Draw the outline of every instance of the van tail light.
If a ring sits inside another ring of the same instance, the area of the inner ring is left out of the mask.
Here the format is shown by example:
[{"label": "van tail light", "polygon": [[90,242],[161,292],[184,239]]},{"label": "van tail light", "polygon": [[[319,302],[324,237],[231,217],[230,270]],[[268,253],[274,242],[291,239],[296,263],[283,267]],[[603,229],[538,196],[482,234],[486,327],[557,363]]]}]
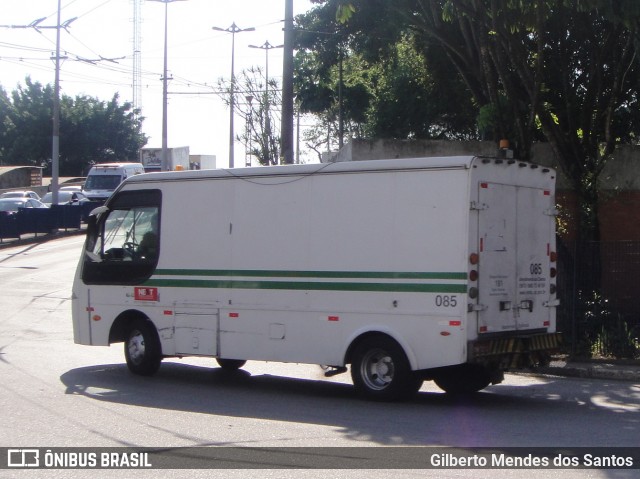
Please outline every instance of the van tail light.
[{"label": "van tail light", "polygon": [[[468,278],[470,282],[476,282],[479,277],[478,267],[477,266],[479,262],[479,254],[474,252],[470,254],[469,258],[469,262],[472,267],[469,271]],[[477,299],[478,295],[478,289],[475,285],[469,288],[468,295],[470,299]]]},{"label": "van tail light", "polygon": [[[557,277],[557,265],[558,255],[556,251],[550,251],[549,255],[549,259],[552,264],[552,265],[550,269],[550,278],[553,278],[552,279]],[[550,284],[550,294],[555,294],[556,292],[556,285],[554,284]]]}]

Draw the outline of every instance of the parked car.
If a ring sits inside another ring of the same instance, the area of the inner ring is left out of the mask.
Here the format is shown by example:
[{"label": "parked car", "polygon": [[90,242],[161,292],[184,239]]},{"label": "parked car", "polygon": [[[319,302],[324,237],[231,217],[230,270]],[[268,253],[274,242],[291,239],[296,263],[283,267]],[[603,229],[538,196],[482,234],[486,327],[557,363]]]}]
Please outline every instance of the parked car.
[{"label": "parked car", "polygon": [[[62,189],[58,191],[58,200],[57,204],[60,205],[72,204],[73,205],[80,205],[89,201],[90,201],[81,191],[67,190],[62,190]],[[52,192],[47,192],[41,201],[46,205],[50,206],[52,202]]]},{"label": "parked car", "polygon": [[31,198],[0,198],[0,211],[10,212],[10,214],[17,213],[20,208],[48,208],[48,206],[38,200]]},{"label": "parked car", "polygon": [[40,196],[36,192],[28,190],[22,191],[11,191],[0,194],[0,199],[5,198],[31,198],[36,200],[40,200]]}]

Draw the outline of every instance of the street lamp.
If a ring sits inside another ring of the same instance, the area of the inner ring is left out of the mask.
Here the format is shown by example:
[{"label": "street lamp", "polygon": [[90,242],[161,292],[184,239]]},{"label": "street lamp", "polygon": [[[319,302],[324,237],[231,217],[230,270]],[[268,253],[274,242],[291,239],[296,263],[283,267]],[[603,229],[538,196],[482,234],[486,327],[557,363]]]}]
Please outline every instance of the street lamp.
[{"label": "street lamp", "polygon": [[171,165],[169,164],[168,151],[168,114],[167,109],[168,95],[167,91],[168,81],[167,75],[168,53],[168,4],[177,1],[185,1],[183,0],[148,0],[164,3],[165,7],[164,41],[164,56],[163,79],[163,107],[162,130],[162,143],[161,166],[161,171],[167,171],[171,170]]},{"label": "street lamp", "polygon": [[254,27],[243,29],[241,29],[233,22],[231,26],[225,29],[218,27],[212,27],[213,30],[231,33],[232,35],[231,71],[230,103],[230,110],[229,155],[229,168],[234,168],[234,107],[235,99],[234,101],[235,85],[234,62],[235,38],[235,34],[240,32],[255,31]]},{"label": "street lamp", "polygon": [[[267,141],[270,142],[271,134],[270,119],[269,114],[269,65],[269,52],[271,49],[284,47],[284,45],[280,45],[274,46],[270,44],[267,39],[263,45],[259,46],[253,45],[249,45],[250,48],[263,49],[265,50],[266,65],[265,66],[265,80],[266,78],[265,87],[264,101],[265,115],[265,129],[266,133]],[[267,150],[269,153],[269,157],[271,154],[269,144],[267,146]],[[267,160],[271,160],[268,157]]]}]

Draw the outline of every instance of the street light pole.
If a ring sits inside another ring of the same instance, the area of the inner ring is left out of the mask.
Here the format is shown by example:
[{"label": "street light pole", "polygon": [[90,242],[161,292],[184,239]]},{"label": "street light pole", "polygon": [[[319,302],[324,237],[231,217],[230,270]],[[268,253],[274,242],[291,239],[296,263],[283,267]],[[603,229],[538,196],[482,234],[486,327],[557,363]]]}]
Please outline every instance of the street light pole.
[{"label": "street light pole", "polygon": [[252,106],[253,96],[249,94],[245,96],[248,106],[248,112],[246,120],[246,134],[245,157],[245,167],[251,167],[252,133]]},{"label": "street light pole", "polygon": [[281,129],[281,149],[282,163],[291,165],[294,161],[293,150],[293,101],[294,96],[293,79],[294,67],[293,62],[294,40],[293,5],[293,0],[285,0],[284,46],[283,63],[282,98]]},{"label": "street light pole", "polygon": [[57,1],[57,21],[55,26],[44,26],[40,24],[48,17],[43,17],[35,20],[27,25],[0,25],[0,28],[19,28],[21,29],[32,28],[38,31],[42,29],[56,29],[56,51],[55,58],[51,58],[55,61],[54,94],[52,112],[52,175],[50,189],[52,193],[52,204],[56,204],[58,199],[60,134],[60,61],[62,58],[60,54],[60,30],[63,29],[67,30],[70,24],[78,18],[76,16],[61,23],[61,0]]},{"label": "street light pole", "polygon": [[163,106],[162,129],[162,142],[161,165],[161,171],[170,171],[171,167],[168,155],[168,4],[177,1],[185,1],[183,0],[149,0],[160,2],[165,4],[164,38],[164,55],[163,78]]},{"label": "street light pole", "polygon": [[234,63],[235,41],[235,34],[238,33],[250,31],[254,31],[255,27],[241,29],[233,22],[231,26],[225,29],[218,27],[212,27],[213,30],[231,33],[232,35],[231,71],[230,102],[230,115],[229,138],[229,168],[234,168],[234,126],[235,84]]},{"label": "street light pole", "polygon": [[53,121],[52,144],[52,176],[51,181],[52,205],[57,204],[58,200],[59,168],[59,152],[60,130],[60,40],[61,0],[58,0],[57,16],[55,72],[54,83]]},{"label": "street light pole", "polygon": [[[265,119],[265,129],[267,141],[267,151],[270,157],[271,153],[270,143],[271,137],[271,129],[269,111],[269,50],[276,48],[281,48],[285,45],[272,46],[267,40],[263,45],[259,46],[253,45],[249,45],[250,48],[265,49],[265,92],[264,97]],[[270,163],[272,158],[266,158],[266,159]]]}]

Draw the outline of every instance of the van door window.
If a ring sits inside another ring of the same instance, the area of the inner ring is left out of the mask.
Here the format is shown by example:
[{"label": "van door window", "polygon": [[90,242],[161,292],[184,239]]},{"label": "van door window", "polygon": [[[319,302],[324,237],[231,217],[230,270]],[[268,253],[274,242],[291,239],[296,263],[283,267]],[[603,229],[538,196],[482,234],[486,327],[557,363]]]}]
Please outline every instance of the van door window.
[{"label": "van door window", "polygon": [[158,207],[134,207],[129,209],[119,209],[110,211],[104,225],[104,234],[100,236],[94,248],[93,253],[100,256],[102,260],[112,260],[135,261],[156,259],[158,255]]},{"label": "van door window", "polygon": [[157,265],[160,248],[160,192],[156,190],[141,192],[122,192],[110,202],[107,209],[96,218],[92,218],[88,230],[83,272],[83,280],[88,284],[138,284],[148,279]]}]

